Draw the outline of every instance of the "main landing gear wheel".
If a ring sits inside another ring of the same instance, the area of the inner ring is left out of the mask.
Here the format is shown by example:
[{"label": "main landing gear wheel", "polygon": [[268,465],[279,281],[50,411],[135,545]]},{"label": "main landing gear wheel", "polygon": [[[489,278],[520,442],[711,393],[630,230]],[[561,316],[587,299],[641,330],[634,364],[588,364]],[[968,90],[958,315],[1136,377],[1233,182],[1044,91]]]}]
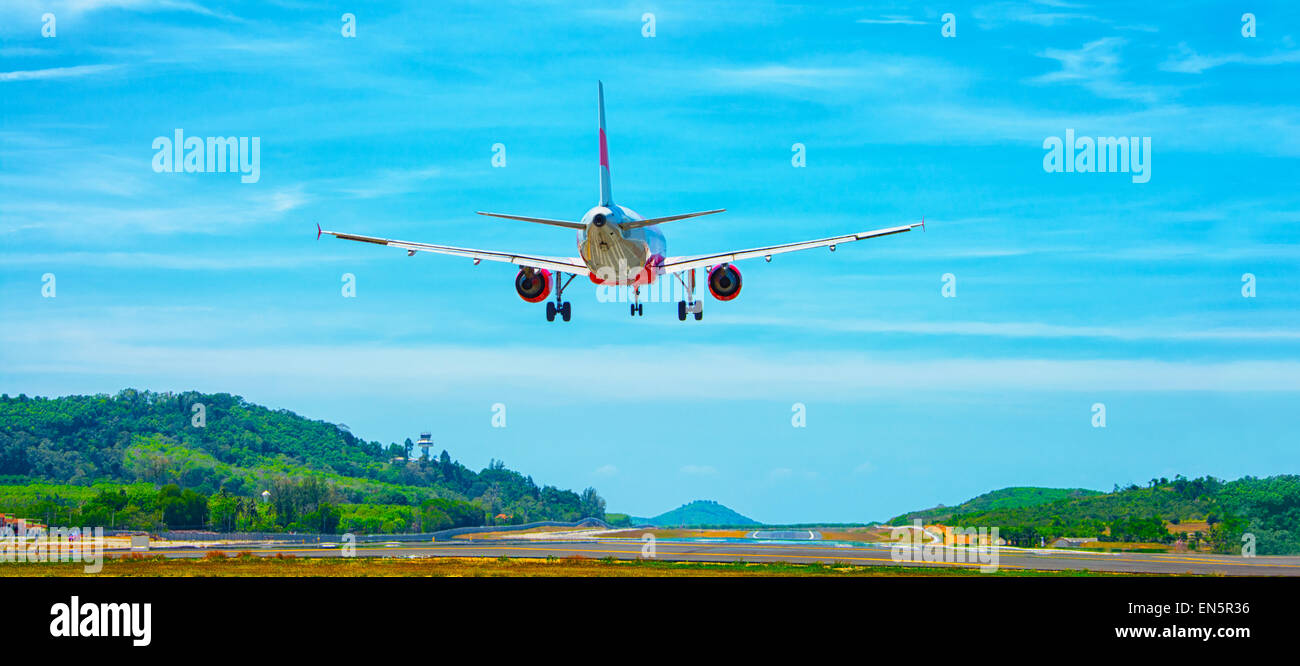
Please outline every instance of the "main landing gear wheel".
[{"label": "main landing gear wheel", "polygon": [[702,309],[695,311],[694,316],[695,320],[698,321],[702,320]]},{"label": "main landing gear wheel", "polygon": [[546,317],[548,322],[553,322],[558,314],[565,322],[570,321],[571,315],[571,302],[566,301],[557,305],[556,302],[548,301],[546,305]]},{"label": "main landing gear wheel", "polygon": [[678,317],[679,321],[686,321],[686,303],[684,300],[678,302]]},{"label": "main landing gear wheel", "polygon": [[561,272],[554,273],[554,280],[555,300],[546,302],[546,317],[548,322],[553,322],[557,314],[561,315],[562,320],[566,322],[570,321],[571,315],[571,303],[562,299],[563,292],[569,283],[573,280],[574,276],[570,274],[566,280],[564,280],[565,274]]}]

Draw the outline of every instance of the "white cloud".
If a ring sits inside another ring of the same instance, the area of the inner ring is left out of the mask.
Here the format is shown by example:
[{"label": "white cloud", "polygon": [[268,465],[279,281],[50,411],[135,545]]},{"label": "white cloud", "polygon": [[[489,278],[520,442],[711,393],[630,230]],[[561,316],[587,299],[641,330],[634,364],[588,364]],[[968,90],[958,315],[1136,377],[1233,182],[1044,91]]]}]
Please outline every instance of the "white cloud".
[{"label": "white cloud", "polygon": [[83,77],[113,70],[119,67],[118,65],[81,65],[79,66],[63,67],[34,70],[22,70],[6,72],[0,72],[0,82],[9,81],[20,81]]},{"label": "white cloud", "polygon": [[1200,55],[1184,44],[1180,44],[1177,54],[1171,56],[1159,66],[1161,70],[1172,72],[1198,74],[1210,69],[1230,64],[1261,66],[1300,63],[1300,51],[1283,51],[1261,56],[1252,56],[1239,53],[1212,55]]},{"label": "white cloud", "polygon": [[833,90],[851,91],[852,97],[831,99],[846,102],[879,93],[888,93],[892,96],[923,92],[931,94],[936,90],[952,90],[964,85],[969,76],[967,72],[938,59],[873,53],[848,53],[832,59],[810,59],[794,62],[769,63],[742,67],[720,67],[697,69],[690,73],[698,75],[700,83],[711,90],[719,88],[752,89],[798,96],[810,91]]},{"label": "white cloud", "polygon": [[596,469],[594,472],[597,476],[608,477],[616,475],[618,473],[618,469],[615,465],[607,464]]},{"label": "white cloud", "polygon": [[1050,0],[1039,0],[1035,2],[999,2],[977,7],[972,11],[972,16],[985,26],[994,27],[1009,23],[1027,23],[1043,27],[1049,27],[1076,21],[1104,21],[1098,16],[1076,11],[1062,11],[1082,8],[1078,5]]},{"label": "white cloud", "polygon": [[881,18],[869,18],[859,19],[855,22],[863,24],[876,24],[891,25],[895,24],[910,25],[924,25],[928,23],[927,21],[919,20],[904,16],[894,15],[887,15]]},{"label": "white cloud", "polygon": [[1153,103],[1160,97],[1155,89],[1131,84],[1121,81],[1120,52],[1127,40],[1116,37],[1107,37],[1087,43],[1077,50],[1047,49],[1037,55],[1055,60],[1061,65],[1059,70],[1028,79],[1030,83],[1041,84],[1063,83],[1079,85],[1100,97],[1112,99],[1128,99]]},{"label": "white cloud", "polygon": [[1019,321],[999,322],[975,321],[925,321],[850,319],[811,320],[807,318],[757,317],[742,317],[716,314],[714,319],[723,323],[767,327],[785,326],[802,329],[812,326],[819,330],[873,334],[942,335],[1061,340],[1084,338],[1136,341],[1214,341],[1237,342],[1266,341],[1300,341],[1300,329],[1288,327],[1200,327],[1184,324],[1152,324],[1082,325]]},{"label": "white cloud", "polygon": [[[55,268],[66,266],[195,271],[224,271],[254,269],[281,269],[307,267],[335,263],[363,263],[390,257],[376,255],[372,258],[345,254],[321,255],[314,252],[301,254],[269,253],[212,253],[208,254],[119,251],[66,251],[43,253],[0,253],[0,266],[29,266]],[[316,229],[304,227],[302,236],[305,240],[314,235]]]},{"label": "white cloud", "polygon": [[[762,351],[725,346],[641,347],[630,353],[627,347],[567,349],[553,347],[383,346],[366,345],[229,347],[136,345],[113,342],[111,331],[90,321],[53,328],[46,324],[9,326],[3,331],[6,377],[28,375],[46,378],[61,375],[136,378],[149,385],[235,386],[265,383],[294,388],[305,395],[336,395],[340,392],[389,391],[393,386],[418,384],[428,395],[453,395],[484,387],[549,385],[555,387],[554,399],[578,401],[611,381],[604,365],[588,362],[593,355],[616,354],[625,359],[620,376],[657,376],[666,368],[689,368],[693,381],[666,386],[662,396],[678,399],[768,399],[776,392],[834,401],[875,391],[904,395],[987,391],[1300,392],[1300,361],[1279,359],[1225,361],[1099,360],[929,358],[912,359],[839,351],[833,353]],[[620,385],[600,394],[630,400],[644,400],[644,393],[623,391]],[[681,469],[684,474],[711,474],[712,467],[688,465]],[[13,383],[2,388],[14,392],[31,388]]]},{"label": "white cloud", "polygon": [[710,71],[718,83],[740,87],[789,87],[834,88],[850,85],[859,74],[856,69],[845,67],[808,67],[779,64],[771,64],[752,67],[734,68],[716,68]]}]

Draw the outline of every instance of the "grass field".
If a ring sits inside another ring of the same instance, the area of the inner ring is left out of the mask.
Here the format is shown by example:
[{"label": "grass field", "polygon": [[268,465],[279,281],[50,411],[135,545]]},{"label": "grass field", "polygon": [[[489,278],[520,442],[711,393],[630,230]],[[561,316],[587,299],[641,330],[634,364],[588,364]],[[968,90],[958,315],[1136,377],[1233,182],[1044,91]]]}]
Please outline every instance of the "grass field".
[{"label": "grass field", "polygon": [[984,576],[1109,576],[1127,574],[1101,574],[1083,571],[1040,572],[1034,571],[1002,571],[984,575],[973,569],[950,567],[859,566],[843,564],[731,563],[677,562],[573,558],[525,559],[497,558],[421,558],[417,559],[371,558],[222,557],[211,554],[203,559],[167,559],[160,556],[132,556],[106,559],[100,574],[85,574],[80,563],[0,563],[0,577],[79,577],[83,576],[168,577],[361,577],[369,576],[402,577],[800,577],[857,577],[898,576],[919,577]]}]

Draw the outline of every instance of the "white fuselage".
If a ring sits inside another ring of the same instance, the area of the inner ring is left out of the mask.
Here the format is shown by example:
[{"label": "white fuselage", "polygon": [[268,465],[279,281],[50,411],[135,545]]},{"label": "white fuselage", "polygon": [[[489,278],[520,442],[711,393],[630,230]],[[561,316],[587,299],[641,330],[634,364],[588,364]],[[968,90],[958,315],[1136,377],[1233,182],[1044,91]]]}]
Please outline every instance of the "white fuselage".
[{"label": "white fuselage", "polygon": [[662,233],[654,226],[623,230],[620,223],[643,220],[642,216],[623,206],[615,205],[611,207],[598,206],[589,210],[581,220],[585,226],[578,234],[578,246],[581,257],[590,271],[592,281],[603,284],[642,285],[652,283],[659,272],[656,268],[662,265],[666,252],[666,242]]}]

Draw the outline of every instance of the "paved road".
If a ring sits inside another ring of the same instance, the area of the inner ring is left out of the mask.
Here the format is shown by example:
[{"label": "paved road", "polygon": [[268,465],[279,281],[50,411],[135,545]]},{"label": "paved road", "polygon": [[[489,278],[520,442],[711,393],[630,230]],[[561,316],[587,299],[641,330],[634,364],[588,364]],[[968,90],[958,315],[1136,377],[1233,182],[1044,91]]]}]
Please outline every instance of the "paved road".
[{"label": "paved road", "polygon": [[[1004,548],[999,551],[999,568],[1003,570],[1056,570],[1083,569],[1095,571],[1170,574],[1211,574],[1261,576],[1300,576],[1300,557],[1266,557],[1246,558],[1222,555],[1127,553],[1106,554],[1055,550],[1027,550]],[[760,562],[842,562],[855,565],[896,565],[889,550],[876,547],[820,542],[814,544],[677,541],[661,539],[655,543],[655,558],[663,561]],[[607,557],[634,559],[641,556],[644,544],[638,540],[611,539],[582,541],[482,540],[431,544],[358,545],[355,555],[377,557],[489,557],[535,558],[579,556],[596,559]],[[232,547],[219,549],[230,554],[248,550],[259,556],[272,556],[278,553],[319,557],[339,557],[342,552],[337,548],[328,549],[294,544],[256,548]],[[155,550],[169,557],[202,557],[208,549]],[[978,568],[979,562],[947,562],[935,563],[901,563],[910,566],[930,566]]]}]

